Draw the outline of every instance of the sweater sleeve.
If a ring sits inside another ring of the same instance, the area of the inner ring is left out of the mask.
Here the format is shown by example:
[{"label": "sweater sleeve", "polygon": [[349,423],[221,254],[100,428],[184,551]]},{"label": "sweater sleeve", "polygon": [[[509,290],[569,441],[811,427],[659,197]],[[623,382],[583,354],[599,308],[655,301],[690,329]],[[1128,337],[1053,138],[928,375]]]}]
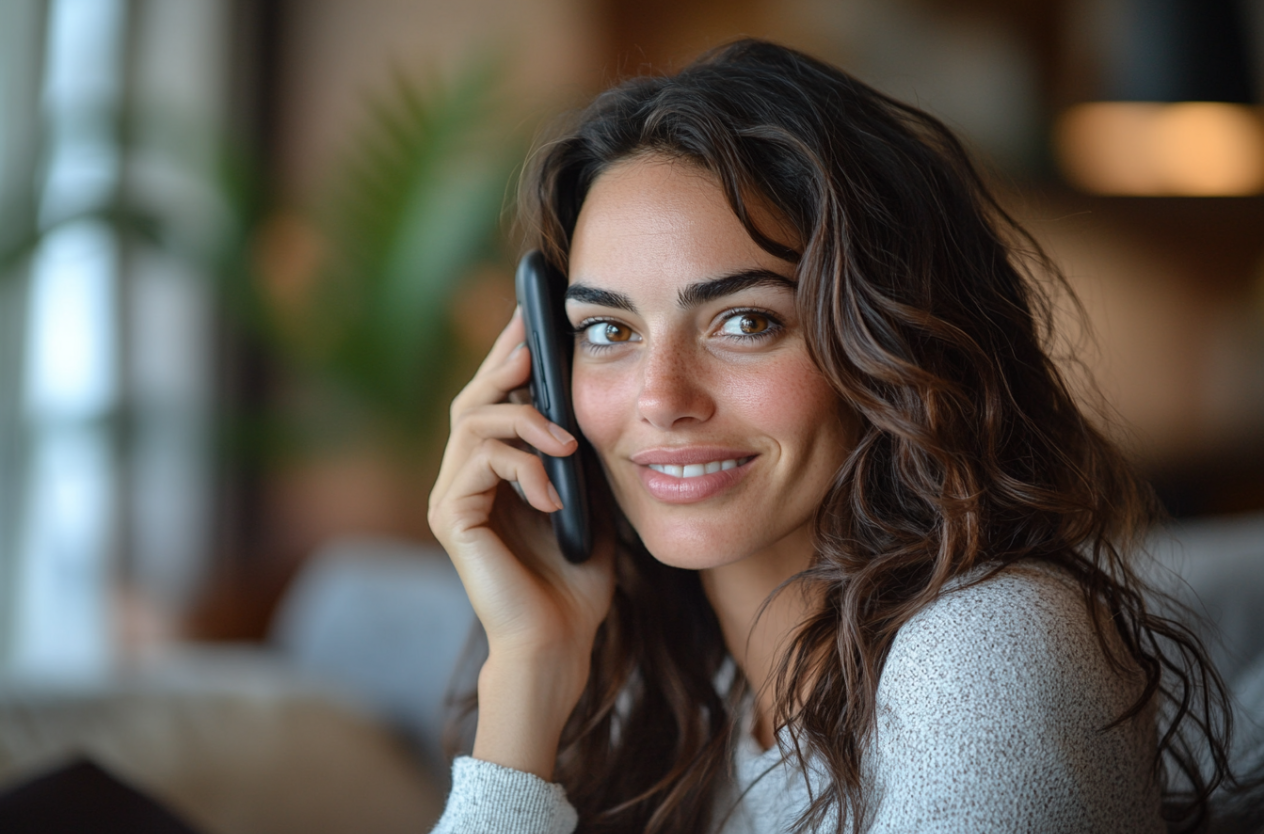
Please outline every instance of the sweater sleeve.
[{"label": "sweater sleeve", "polygon": [[875,834],[918,832],[982,834],[1019,831],[1147,834],[1164,831],[1153,767],[1155,744],[1153,711],[1111,727],[1138,694],[1137,682],[1122,678],[1108,662],[1095,635],[1081,593],[1052,569],[1012,568],[998,576],[947,594],[905,624],[895,639],[879,686],[877,723],[870,765],[874,789],[869,831]]},{"label": "sweater sleeve", "polygon": [[458,757],[453,764],[453,784],[444,813],[431,834],[571,834],[577,825],[577,814],[566,798],[562,786],[546,782],[535,775],[468,757]]}]

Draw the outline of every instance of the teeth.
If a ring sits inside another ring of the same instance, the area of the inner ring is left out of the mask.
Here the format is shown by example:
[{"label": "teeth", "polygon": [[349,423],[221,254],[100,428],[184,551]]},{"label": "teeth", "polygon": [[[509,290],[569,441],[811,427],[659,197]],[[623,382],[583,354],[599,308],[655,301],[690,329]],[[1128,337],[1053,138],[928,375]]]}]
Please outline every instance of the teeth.
[{"label": "teeth", "polygon": [[667,464],[650,464],[649,466],[652,470],[678,478],[691,478],[726,470],[733,469],[749,461],[750,457],[739,459],[730,459],[722,461],[714,461],[703,464],[675,465]]}]

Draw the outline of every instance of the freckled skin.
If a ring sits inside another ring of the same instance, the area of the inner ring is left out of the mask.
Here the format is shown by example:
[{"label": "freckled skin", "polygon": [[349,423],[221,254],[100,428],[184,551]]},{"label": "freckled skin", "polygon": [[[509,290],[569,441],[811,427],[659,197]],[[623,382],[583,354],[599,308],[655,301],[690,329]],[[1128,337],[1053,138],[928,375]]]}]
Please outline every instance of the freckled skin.
[{"label": "freckled skin", "polygon": [[[762,250],[746,233],[711,175],[689,164],[650,156],[619,162],[596,179],[579,216],[570,253],[570,281],[628,296],[637,311],[613,309],[589,302],[567,301],[567,314],[575,326],[594,316],[624,325],[636,337],[600,354],[587,349],[583,338],[576,346],[572,395],[579,425],[598,453],[618,502],[652,554],[665,564],[694,569],[715,569],[743,563],[761,573],[786,575],[805,566],[811,555],[811,518],[852,444],[851,424],[840,417],[839,400],[808,356],[791,289],[766,286],[750,287],[692,308],[681,308],[677,295],[681,287],[745,269],[762,268],[794,280],[793,266]],[[718,446],[757,455],[744,478],[726,491],[696,503],[670,504],[653,498],[629,457],[648,448]],[[734,309],[764,309],[785,327],[761,342],[731,337]]]}]

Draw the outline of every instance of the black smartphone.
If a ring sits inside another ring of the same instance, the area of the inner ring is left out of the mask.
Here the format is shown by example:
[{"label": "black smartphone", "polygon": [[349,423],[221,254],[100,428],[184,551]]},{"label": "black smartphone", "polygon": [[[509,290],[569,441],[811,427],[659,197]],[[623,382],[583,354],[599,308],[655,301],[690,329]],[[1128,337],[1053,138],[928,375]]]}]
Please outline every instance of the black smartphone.
[{"label": "black smartphone", "polygon": [[534,405],[545,417],[564,428],[578,439],[580,448],[568,457],[556,457],[539,453],[549,478],[559,495],[564,508],[551,514],[553,528],[563,555],[573,563],[584,562],[592,553],[592,539],[588,494],[582,457],[585,445],[574,418],[570,390],[573,337],[564,312],[565,276],[548,264],[541,251],[533,250],[523,256],[516,272],[516,294],[526,328],[526,339],[532,362],[530,389]]}]

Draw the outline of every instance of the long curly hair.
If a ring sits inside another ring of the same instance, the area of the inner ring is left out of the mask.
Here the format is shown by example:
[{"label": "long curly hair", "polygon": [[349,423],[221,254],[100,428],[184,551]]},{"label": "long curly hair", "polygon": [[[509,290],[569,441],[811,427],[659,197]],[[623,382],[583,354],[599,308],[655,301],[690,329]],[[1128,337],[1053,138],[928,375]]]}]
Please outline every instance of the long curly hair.
[{"label": "long curly hair", "polygon": [[[753,241],[797,266],[798,306],[811,356],[843,402],[859,415],[859,439],[815,514],[815,563],[791,582],[819,604],[794,635],[775,676],[776,726],[788,729],[786,753],[829,774],[798,822],[799,830],[861,830],[868,805],[861,763],[875,726],[879,680],[896,632],[955,579],[983,565],[997,570],[1023,559],[1053,563],[1078,580],[1103,650],[1120,673],[1139,674],[1145,685],[1120,722],[1154,708],[1161,717],[1155,775],[1165,783],[1165,814],[1198,825],[1208,796],[1226,774],[1227,709],[1224,688],[1193,633],[1155,612],[1130,560],[1157,511],[1151,493],[1112,444],[1083,414],[1053,359],[1053,296],[1073,298],[1055,266],[991,196],[958,140],[937,119],[875,91],[838,69],[787,48],[748,39],[711,52],[673,76],[634,78],[603,93],[560,136],[541,145],[524,172],[520,216],[529,242],[564,272],[579,211],[594,180],[614,163],[643,153],[678,158],[711,172]],[[624,529],[613,608],[594,645],[591,678],[562,738],[557,773],[587,832],[709,831],[719,788],[727,776],[738,710],[750,693],[743,676],[736,674],[697,574],[661,565]],[[793,249],[757,225],[749,208],[756,200],[797,233]],[[1197,763],[1210,750],[1211,773]]]}]

